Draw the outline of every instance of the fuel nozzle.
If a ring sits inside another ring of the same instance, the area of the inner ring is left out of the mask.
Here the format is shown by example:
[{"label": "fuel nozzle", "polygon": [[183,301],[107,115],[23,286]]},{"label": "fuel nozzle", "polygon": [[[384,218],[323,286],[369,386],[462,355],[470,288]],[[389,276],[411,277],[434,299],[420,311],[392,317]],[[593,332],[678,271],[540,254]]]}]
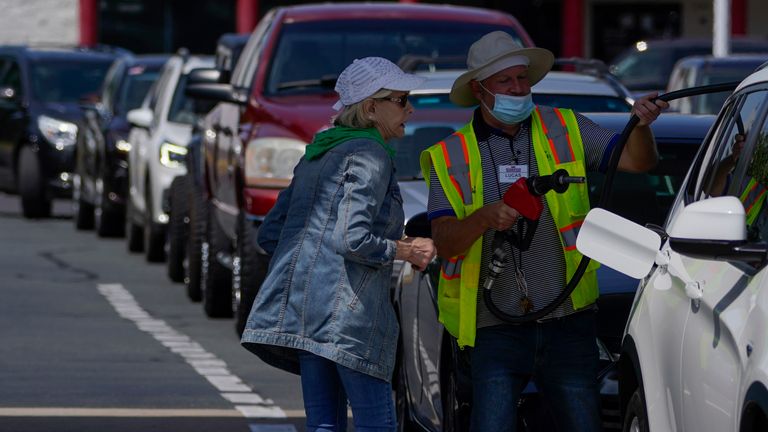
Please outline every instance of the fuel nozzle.
[{"label": "fuel nozzle", "polygon": [[575,176],[570,176],[568,172],[564,169],[558,169],[552,175],[534,176],[527,179],[527,185],[530,193],[535,196],[542,196],[552,190],[558,193],[564,193],[568,188],[570,184],[577,183],[585,183],[585,177]]}]

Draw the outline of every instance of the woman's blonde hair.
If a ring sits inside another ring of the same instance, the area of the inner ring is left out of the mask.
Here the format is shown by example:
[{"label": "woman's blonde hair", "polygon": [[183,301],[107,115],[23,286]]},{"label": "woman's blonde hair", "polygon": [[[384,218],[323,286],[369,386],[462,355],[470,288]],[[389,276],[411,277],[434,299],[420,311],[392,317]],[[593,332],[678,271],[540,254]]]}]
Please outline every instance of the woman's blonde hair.
[{"label": "woman's blonde hair", "polygon": [[387,89],[381,89],[364,100],[348,106],[344,106],[340,112],[332,118],[332,123],[336,126],[343,126],[357,128],[368,128],[375,127],[375,123],[373,119],[371,119],[365,111],[364,102],[369,99],[383,98],[392,94],[392,91]]}]

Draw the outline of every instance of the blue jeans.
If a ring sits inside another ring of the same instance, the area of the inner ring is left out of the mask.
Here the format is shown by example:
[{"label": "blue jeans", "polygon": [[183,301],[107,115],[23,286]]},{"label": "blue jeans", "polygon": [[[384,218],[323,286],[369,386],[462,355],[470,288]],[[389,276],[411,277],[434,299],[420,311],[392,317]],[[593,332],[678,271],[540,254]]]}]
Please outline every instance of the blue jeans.
[{"label": "blue jeans", "polygon": [[503,431],[515,432],[517,424],[517,402],[529,379],[533,378],[541,395],[547,403],[558,430],[572,432],[601,431],[600,404],[597,376],[599,356],[596,340],[595,315],[591,310],[560,319],[537,323],[518,325],[499,325],[478,329],[474,348],[471,354],[471,367],[473,391],[473,403],[471,419],[472,432]]},{"label": "blue jeans", "polygon": [[306,415],[307,432],[345,432],[347,425],[347,399],[351,407],[356,432],[388,432],[397,430],[397,422],[391,384],[385,381],[350,369],[322,357],[303,351],[299,356],[303,396]]}]

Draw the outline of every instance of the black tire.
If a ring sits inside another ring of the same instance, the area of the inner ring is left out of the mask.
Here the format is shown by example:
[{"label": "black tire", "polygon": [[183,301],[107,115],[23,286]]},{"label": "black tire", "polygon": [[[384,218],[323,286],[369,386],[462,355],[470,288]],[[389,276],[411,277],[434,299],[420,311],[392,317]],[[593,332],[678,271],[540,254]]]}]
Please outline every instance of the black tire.
[{"label": "black tire", "polygon": [[104,181],[101,174],[97,180],[96,191],[96,201],[94,207],[95,230],[99,237],[122,237],[125,233],[125,212],[118,209],[111,208],[105,205],[108,201],[107,193],[104,187]]},{"label": "black tire", "polygon": [[207,316],[213,318],[233,318],[231,279],[232,275],[230,270],[216,259],[219,252],[229,253],[231,249],[230,242],[218,224],[209,203],[207,214],[206,237],[202,247],[202,285],[204,310]]},{"label": "black tire", "polygon": [[46,195],[46,191],[41,167],[36,154],[30,147],[25,146],[20,151],[17,169],[17,181],[19,193],[21,197],[22,211],[24,217],[29,218],[42,218],[49,217],[51,213],[51,200]]},{"label": "black tire", "polygon": [[126,223],[126,242],[129,252],[141,253],[144,249],[143,227],[135,223],[135,211],[133,207],[131,196],[127,196]]},{"label": "black tire", "polygon": [[200,302],[202,299],[202,248],[206,233],[207,213],[207,204],[201,192],[190,181],[189,186],[188,197],[190,201],[189,226],[189,241],[187,242],[186,275],[185,279],[187,295],[190,300],[194,302]]},{"label": "black tire", "polygon": [[172,182],[170,188],[170,210],[167,241],[168,248],[167,261],[167,270],[169,278],[175,282],[184,282],[184,263],[186,248],[186,244],[189,231],[188,223],[189,219],[188,182],[188,178],[185,174],[184,176],[177,176]]},{"label": "black tire", "polygon": [[259,289],[266,276],[270,257],[260,252],[256,242],[257,228],[253,222],[247,220],[244,213],[240,211],[238,218],[236,248],[233,260],[232,283],[233,310],[236,312],[235,329],[238,336],[242,336],[252,306]]},{"label": "black tire", "polygon": [[94,228],[94,209],[93,205],[84,199],[82,189],[82,177],[78,173],[73,180],[73,196],[72,200],[75,226],[77,230],[90,230]]},{"label": "black tire", "polygon": [[644,397],[640,388],[637,388],[628,402],[624,418],[623,427],[623,432],[649,432],[649,428],[646,408],[645,405]]},{"label": "black tire", "polygon": [[144,241],[145,257],[148,262],[162,262],[166,259],[165,252],[165,226],[154,222],[151,189],[151,185],[148,180],[145,184],[146,189],[145,198],[145,214],[143,230]]}]

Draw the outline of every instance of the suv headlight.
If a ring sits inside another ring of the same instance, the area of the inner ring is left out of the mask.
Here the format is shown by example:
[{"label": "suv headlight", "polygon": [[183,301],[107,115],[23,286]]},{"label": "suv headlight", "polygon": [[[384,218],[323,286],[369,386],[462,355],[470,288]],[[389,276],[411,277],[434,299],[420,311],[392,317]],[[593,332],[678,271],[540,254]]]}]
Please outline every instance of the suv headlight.
[{"label": "suv headlight", "polygon": [[44,115],[40,115],[37,120],[37,124],[40,131],[47,141],[54,145],[58,150],[62,150],[65,147],[71,146],[75,144],[78,127],[73,123],[55,119]]},{"label": "suv headlight", "polygon": [[275,187],[287,187],[292,178],[294,169],[305,152],[306,143],[298,139],[276,137],[260,138],[250,141],[245,151],[245,173],[246,183],[250,186]]},{"label": "suv headlight", "polygon": [[160,163],[166,167],[173,168],[184,166],[185,158],[188,151],[186,147],[167,142],[164,142],[160,147]]}]

